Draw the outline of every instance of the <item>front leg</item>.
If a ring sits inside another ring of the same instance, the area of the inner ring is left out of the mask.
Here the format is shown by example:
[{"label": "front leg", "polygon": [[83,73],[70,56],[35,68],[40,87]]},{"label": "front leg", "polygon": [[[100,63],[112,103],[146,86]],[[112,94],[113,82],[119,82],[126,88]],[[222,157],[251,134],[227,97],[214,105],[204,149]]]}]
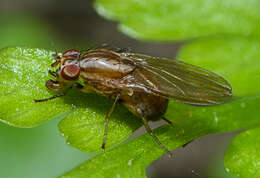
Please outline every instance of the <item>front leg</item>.
[{"label": "front leg", "polygon": [[51,76],[52,74],[52,76],[57,78],[57,75],[55,71],[49,70],[48,71]]},{"label": "front leg", "polygon": [[169,120],[166,118],[164,117],[166,116],[162,116],[162,119],[166,122],[167,122],[168,125],[173,126],[173,123]]},{"label": "front leg", "polygon": [[[68,88],[62,93],[60,93],[51,97],[43,99],[35,100],[33,101],[36,102],[41,102],[50,100],[63,96],[65,96],[68,92],[69,91],[71,90],[73,86],[79,89],[82,89],[83,87],[82,85],[78,83],[74,83],[73,85]],[[59,91],[63,89],[65,87],[57,81],[53,80],[48,80],[46,83],[47,88],[51,89],[49,90]]]},{"label": "front leg", "polygon": [[38,99],[40,100],[34,99],[34,102],[42,102],[54,99],[59,97],[64,96],[68,93],[68,91],[72,89],[72,86],[68,88],[62,93],[60,93],[51,97],[43,99]]}]

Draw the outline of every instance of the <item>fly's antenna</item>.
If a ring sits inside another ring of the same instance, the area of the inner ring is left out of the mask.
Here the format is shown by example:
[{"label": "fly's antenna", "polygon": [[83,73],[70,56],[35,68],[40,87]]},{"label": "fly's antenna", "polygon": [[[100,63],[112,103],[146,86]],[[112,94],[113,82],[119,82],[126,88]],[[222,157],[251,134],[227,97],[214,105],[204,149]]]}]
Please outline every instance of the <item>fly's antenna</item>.
[{"label": "fly's antenna", "polygon": [[[55,49],[55,42],[52,40],[50,40],[51,45],[51,49],[54,49],[55,53],[53,56],[57,56],[58,56],[57,49],[56,47]],[[55,58],[57,57],[53,57]]]},{"label": "fly's antenna", "polygon": [[56,46],[55,48],[55,43],[52,39],[51,41],[50,39],[51,49],[54,49],[55,53],[53,54],[52,55],[53,59],[54,57],[56,61],[50,65],[52,66],[50,67],[55,67],[60,63],[60,59],[61,59],[59,55],[58,54]]},{"label": "fly's antenna", "polygon": [[55,59],[59,58],[58,53],[56,48],[54,49],[55,53],[53,55]]},{"label": "fly's antenna", "polygon": [[55,48],[55,52],[56,53],[52,54],[53,59],[54,57],[56,61],[50,65],[52,66],[50,67],[56,67],[60,62],[61,57],[59,56],[57,51]]}]

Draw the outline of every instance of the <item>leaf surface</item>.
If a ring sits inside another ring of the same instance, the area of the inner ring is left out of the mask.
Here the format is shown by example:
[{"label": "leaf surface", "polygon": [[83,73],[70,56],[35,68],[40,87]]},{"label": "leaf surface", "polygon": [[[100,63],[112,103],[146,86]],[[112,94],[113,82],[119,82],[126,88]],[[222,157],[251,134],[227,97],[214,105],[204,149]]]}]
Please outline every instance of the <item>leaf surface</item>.
[{"label": "leaf surface", "polygon": [[259,127],[257,128],[248,130],[237,135],[230,145],[226,153],[225,158],[225,166],[227,171],[233,175],[243,178],[251,177],[254,178],[260,177],[260,140],[259,133],[260,135],[260,129]]}]

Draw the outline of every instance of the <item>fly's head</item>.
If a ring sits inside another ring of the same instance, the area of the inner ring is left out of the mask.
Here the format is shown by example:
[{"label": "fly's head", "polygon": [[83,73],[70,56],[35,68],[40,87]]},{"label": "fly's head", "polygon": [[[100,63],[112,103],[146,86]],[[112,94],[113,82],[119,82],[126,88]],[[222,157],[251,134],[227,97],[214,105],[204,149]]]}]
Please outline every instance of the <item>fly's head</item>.
[{"label": "fly's head", "polygon": [[51,67],[57,67],[56,71],[49,71],[49,73],[55,77],[57,78],[55,80],[51,79],[47,81],[46,82],[46,87],[51,90],[58,91],[63,89],[67,86],[71,86],[74,82],[78,80],[80,73],[80,68],[79,64],[80,52],[79,50],[78,50],[73,49],[65,51],[62,55],[63,56],[59,56],[56,54],[52,56],[57,60],[52,64],[51,63]]}]

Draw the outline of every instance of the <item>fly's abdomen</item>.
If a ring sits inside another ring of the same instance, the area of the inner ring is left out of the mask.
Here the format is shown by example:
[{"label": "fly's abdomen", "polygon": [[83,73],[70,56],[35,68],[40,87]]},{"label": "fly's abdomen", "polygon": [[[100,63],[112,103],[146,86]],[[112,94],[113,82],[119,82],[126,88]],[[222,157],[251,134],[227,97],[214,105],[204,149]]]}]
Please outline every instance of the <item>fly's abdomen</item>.
[{"label": "fly's abdomen", "polygon": [[131,112],[139,117],[144,117],[149,120],[157,120],[162,116],[164,115],[167,109],[168,105],[168,99],[162,97],[149,94],[142,92],[134,92],[133,95],[130,96],[126,94],[121,95],[121,101]]}]

